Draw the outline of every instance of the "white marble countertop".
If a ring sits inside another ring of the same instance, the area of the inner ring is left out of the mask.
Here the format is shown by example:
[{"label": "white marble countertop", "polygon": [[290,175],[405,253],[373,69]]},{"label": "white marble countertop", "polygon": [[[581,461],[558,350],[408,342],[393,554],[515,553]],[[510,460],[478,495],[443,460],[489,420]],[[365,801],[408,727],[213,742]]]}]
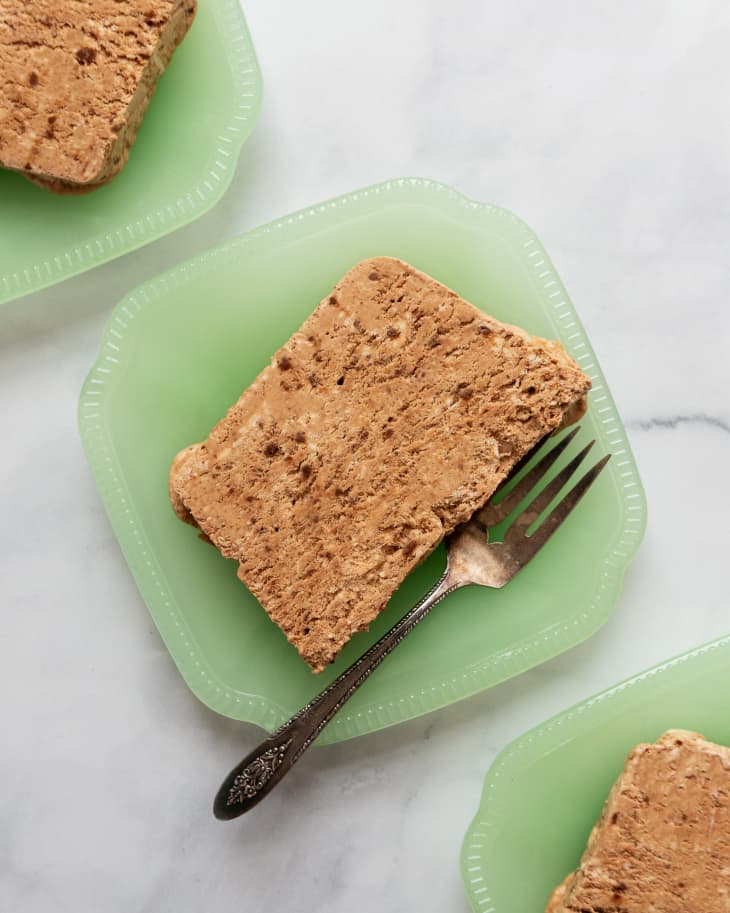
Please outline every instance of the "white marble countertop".
[{"label": "white marble countertop", "polygon": [[[0,399],[5,435],[0,453],[3,631],[0,653],[3,747],[0,757],[0,907],[25,913],[270,911],[466,913],[458,865],[461,838],[478,803],[483,777],[496,752],[525,730],[565,707],[649,665],[728,632],[725,513],[730,507],[729,315],[730,145],[728,45],[730,12],[720,0],[698,2],[477,4],[459,0],[279,3],[251,0],[244,5],[264,76],[264,109],[228,193],[211,214],[155,244],[66,283],[9,304],[0,311]],[[76,427],[77,397],[111,307],[131,287],[201,249],[304,205],[383,179],[413,174],[445,181],[468,195],[513,209],[535,229],[550,253],[588,330],[630,433],[649,503],[648,531],[611,621],[586,644],[494,690],[400,727],[312,753],[253,816],[222,826],[210,814],[211,792],[228,766],[260,739],[260,730],[215,716],[190,695],[166,652],[116,545],[84,458]]]}]

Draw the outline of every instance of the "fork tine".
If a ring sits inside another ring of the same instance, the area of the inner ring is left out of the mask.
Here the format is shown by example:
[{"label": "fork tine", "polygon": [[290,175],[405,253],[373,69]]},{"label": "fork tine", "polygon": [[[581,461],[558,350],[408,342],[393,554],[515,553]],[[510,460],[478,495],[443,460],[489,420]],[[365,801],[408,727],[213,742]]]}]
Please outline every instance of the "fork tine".
[{"label": "fork tine", "polygon": [[528,527],[537,520],[539,516],[549,505],[571,478],[585,458],[596,441],[590,441],[548,484],[536,494],[534,498],[530,501],[514,519],[505,535],[505,540],[511,537],[524,535]]},{"label": "fork tine", "polygon": [[584,474],[548,515],[530,537],[523,535],[518,543],[510,542],[511,547],[516,550],[516,556],[521,567],[525,565],[543,546],[573,510],[601,472],[611,457],[611,454],[606,454],[603,458]]},{"label": "fork tine", "polygon": [[514,479],[537,454],[551,438],[553,431],[544,436],[522,457],[518,461],[512,468],[508,474],[497,487],[492,497],[496,497],[502,490],[506,486]]},{"label": "fork tine", "polygon": [[[514,487],[504,498],[495,504],[490,501],[477,515],[476,519],[488,526],[493,526],[505,519],[530,492],[559,457],[580,431],[580,427],[576,427],[545,454],[535,465]],[[499,493],[500,489],[526,464],[545,443],[547,438],[543,438],[515,467],[508,478],[496,489],[495,496]]]}]

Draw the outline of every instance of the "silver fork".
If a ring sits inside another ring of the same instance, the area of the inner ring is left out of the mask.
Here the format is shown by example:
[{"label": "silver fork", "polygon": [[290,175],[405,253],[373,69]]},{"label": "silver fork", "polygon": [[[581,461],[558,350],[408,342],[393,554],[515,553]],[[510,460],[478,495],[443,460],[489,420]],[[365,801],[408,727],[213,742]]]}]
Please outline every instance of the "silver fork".
[{"label": "silver fork", "polygon": [[539,483],[578,432],[577,427],[551,448],[503,497],[499,497],[507,485],[542,448],[543,441],[519,463],[488,504],[446,538],[446,570],[432,590],[375,644],[317,696],[235,766],[221,785],[214,802],[214,815],[221,820],[230,820],[250,810],[269,793],[299,759],[337,712],[374,670],[432,608],[455,590],[470,585],[501,588],[529,562],[571,512],[602,470],[611,455],[606,455],[579,479],[529,536],[529,530],[573,476],[593,444],[593,440],[524,506],[507,528],[503,541],[489,543],[489,530],[508,519]]}]

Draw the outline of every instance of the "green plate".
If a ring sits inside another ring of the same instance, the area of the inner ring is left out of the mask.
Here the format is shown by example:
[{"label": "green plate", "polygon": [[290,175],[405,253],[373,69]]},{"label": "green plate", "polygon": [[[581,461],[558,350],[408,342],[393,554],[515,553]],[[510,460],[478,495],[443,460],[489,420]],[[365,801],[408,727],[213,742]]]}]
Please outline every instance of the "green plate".
[{"label": "green plate", "polygon": [[157,239],[203,214],[219,200],[231,181],[241,146],[254,126],[261,100],[261,77],[239,0],[201,0],[195,21],[160,80],[124,170],[106,186],[82,196],[58,196],[32,184],[18,174],[0,169],[0,303],[56,283]]},{"label": "green plate", "polygon": [[594,381],[593,401],[580,438],[598,437],[597,452],[611,450],[615,457],[570,521],[517,579],[502,591],[462,590],[424,621],[355,696],[323,734],[323,742],[344,739],[402,721],[450,703],[514,675],[583,640],[607,619],[616,598],[625,566],[641,539],[645,516],[643,494],[628,443],[605,382],[576,315],[544,250],[527,226],[505,210],[471,201],[440,184],[407,178],[373,187],[288,216],[198,257],[138,288],[117,306],[108,324],[100,355],[85,384],[80,400],[80,426],[85,447],[113,526],[145,600],[182,675],[201,700],[223,714],[274,729],[368,647],[436,580],[444,561],[442,548],[411,575],[368,633],[356,635],[332,667],[315,677],[238,579],[234,567],[174,516],[167,497],[167,472],[174,454],[185,445],[201,439],[346,270],[362,258],[385,254],[401,257],[438,278],[487,311],[541,334],[560,337]]},{"label": "green plate", "polygon": [[700,732],[713,741],[730,746],[730,715],[727,710],[727,696],[730,692],[730,636],[662,664],[580,704],[527,733],[507,747],[493,763],[484,786],[480,808],[465,837],[461,859],[463,878],[473,910],[485,913],[543,913],[551,891],[577,866],[591,830],[632,746],[640,742],[653,741],[669,728],[682,728]]}]

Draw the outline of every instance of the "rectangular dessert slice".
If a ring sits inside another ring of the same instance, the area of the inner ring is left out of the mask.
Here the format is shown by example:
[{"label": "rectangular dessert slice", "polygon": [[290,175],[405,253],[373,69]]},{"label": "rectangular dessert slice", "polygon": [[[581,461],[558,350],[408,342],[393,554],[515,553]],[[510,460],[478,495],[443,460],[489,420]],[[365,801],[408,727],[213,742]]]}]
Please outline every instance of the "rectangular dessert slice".
[{"label": "rectangular dessert slice", "polygon": [[57,192],[85,192],[106,183],[122,168],[158,79],[194,18],[197,0],[63,0],[0,0],[0,166],[21,172],[32,181]]},{"label": "rectangular dessert slice", "polygon": [[612,789],[599,820],[592,831],[579,868],[554,891],[545,913],[584,913],[604,910],[608,913],[718,913],[730,912],[730,749],[707,741],[695,733],[672,729],[653,744],[640,744],[631,751],[622,773]]},{"label": "rectangular dessert slice", "polygon": [[590,381],[557,343],[547,342],[485,315],[442,284],[397,259],[382,257],[361,262],[345,275],[204,440],[177,455],[170,474],[170,493],[177,514],[198,527],[224,555],[239,562],[239,576],[315,671],[323,670],[355,632],[366,629],[406,576],[451,531],[484,504],[517,461],[542,438],[582,408]]}]

